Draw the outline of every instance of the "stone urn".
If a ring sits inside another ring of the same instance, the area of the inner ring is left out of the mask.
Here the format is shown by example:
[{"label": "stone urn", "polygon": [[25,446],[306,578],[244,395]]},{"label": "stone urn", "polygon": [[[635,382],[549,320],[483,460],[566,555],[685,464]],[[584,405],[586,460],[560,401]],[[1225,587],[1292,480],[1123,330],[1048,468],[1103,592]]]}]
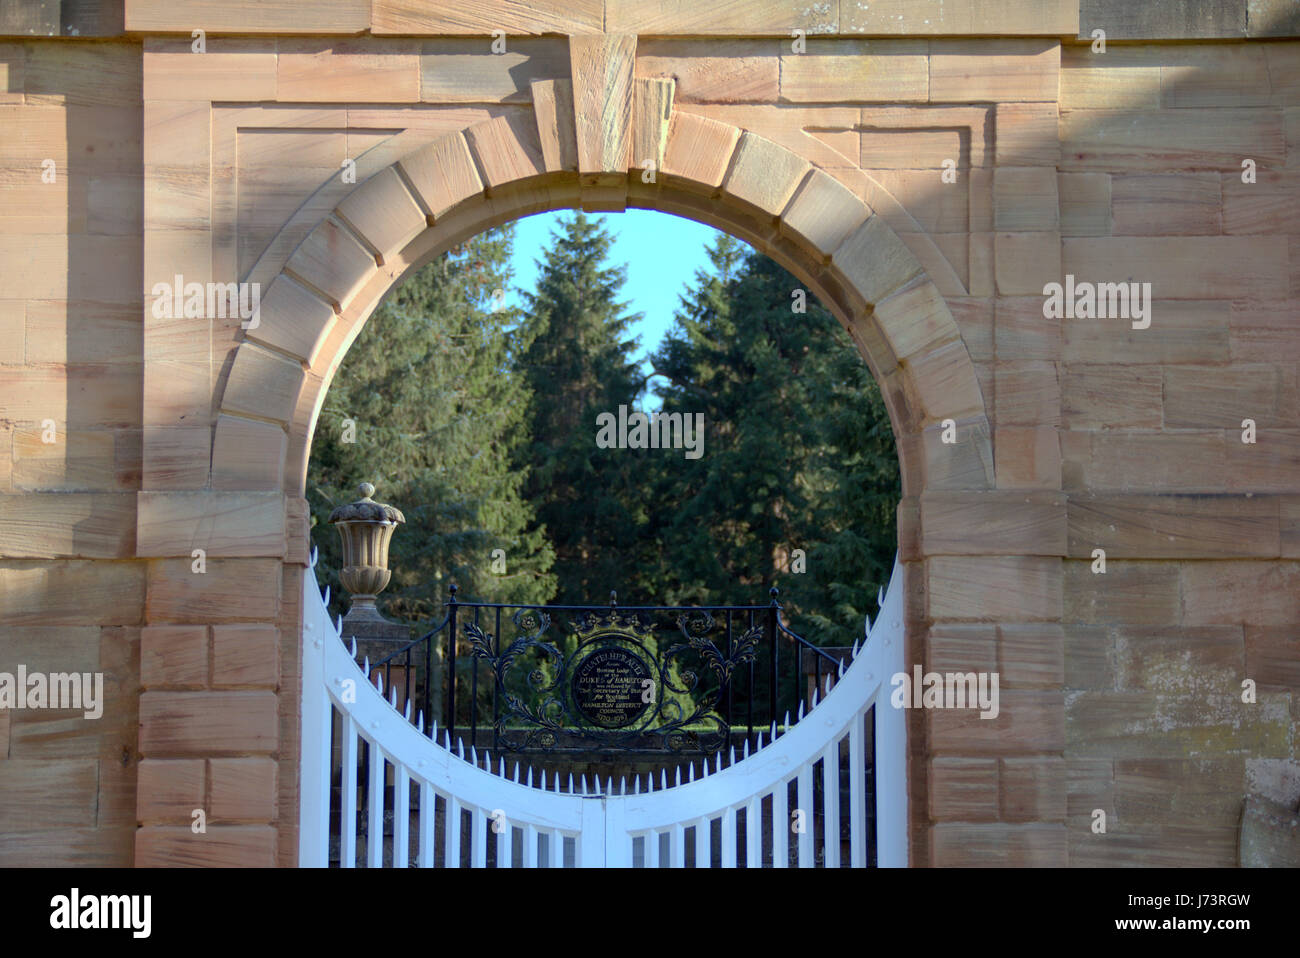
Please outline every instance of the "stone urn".
[{"label": "stone urn", "polygon": [[344,588],[350,593],[352,602],[344,621],[345,626],[360,627],[367,623],[391,625],[377,610],[376,597],[391,581],[391,573],[388,567],[388,551],[392,536],[398,524],[406,522],[403,515],[396,507],[374,501],[371,497],[375,491],[374,485],[367,482],[358,487],[362,498],[334,509],[328,520],[338,530],[343,548],[343,566],[340,576]]}]

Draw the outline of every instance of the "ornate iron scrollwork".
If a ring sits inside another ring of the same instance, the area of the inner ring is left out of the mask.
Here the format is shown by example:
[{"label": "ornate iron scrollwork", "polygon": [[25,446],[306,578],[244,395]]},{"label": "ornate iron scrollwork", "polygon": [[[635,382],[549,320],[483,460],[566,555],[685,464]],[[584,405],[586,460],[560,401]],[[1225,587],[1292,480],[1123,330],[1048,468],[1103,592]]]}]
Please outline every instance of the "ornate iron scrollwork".
[{"label": "ornate iron scrollwork", "polygon": [[612,606],[608,611],[585,611],[575,616],[564,638],[547,641],[543,638],[553,625],[549,614],[535,609],[520,610],[512,617],[517,636],[501,651],[500,639],[471,622],[463,625],[473,658],[486,664],[494,676],[502,707],[494,725],[501,746],[510,751],[549,751],[558,747],[631,750],[651,749],[716,751],[726,745],[731,727],[717,708],[740,666],[754,662],[762,628],[752,627],[722,649],[712,637],[719,627],[707,610],[684,610],[675,621],[684,640],[661,650],[661,633],[671,634],[670,628],[656,629],[648,613],[620,611]]}]

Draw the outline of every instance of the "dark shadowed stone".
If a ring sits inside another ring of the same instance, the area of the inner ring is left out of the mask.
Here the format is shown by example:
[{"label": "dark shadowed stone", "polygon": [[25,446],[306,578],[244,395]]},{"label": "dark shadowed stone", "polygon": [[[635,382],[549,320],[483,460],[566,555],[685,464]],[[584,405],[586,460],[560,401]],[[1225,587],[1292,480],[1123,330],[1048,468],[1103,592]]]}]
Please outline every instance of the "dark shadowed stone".
[{"label": "dark shadowed stone", "polygon": [[1090,38],[1093,30],[1100,28],[1105,31],[1107,41],[1126,40],[1237,38],[1246,36],[1247,18],[1247,0],[1111,0],[1080,0],[1080,38]]}]

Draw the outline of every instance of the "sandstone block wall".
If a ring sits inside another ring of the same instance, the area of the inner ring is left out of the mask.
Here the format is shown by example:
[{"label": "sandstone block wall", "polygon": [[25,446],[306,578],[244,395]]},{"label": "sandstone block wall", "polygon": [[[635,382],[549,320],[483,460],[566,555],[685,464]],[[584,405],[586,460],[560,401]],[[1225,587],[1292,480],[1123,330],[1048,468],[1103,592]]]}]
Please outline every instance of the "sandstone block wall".
[{"label": "sandstone block wall", "polygon": [[[714,222],[783,260],[844,319],[888,396],[904,469],[899,551],[906,564],[908,660],[938,671],[997,670],[1003,694],[999,718],[933,710],[909,715],[909,790],[914,864],[1233,865],[1243,797],[1300,800],[1295,734],[1300,712],[1300,307],[1300,41],[1295,4],[1262,0],[1131,5],[1114,0],[847,4],[626,2],[435,5],[419,0],[67,3],[22,2],[0,16],[0,670],[103,671],[107,705],[99,721],[60,711],[0,711],[0,864],[293,864],[296,858],[299,595],[307,554],[303,472],[323,390],[375,304],[406,270],[476,230],[544,208],[645,206]],[[189,282],[260,282],[261,327],[244,331],[238,317],[157,318],[152,288],[179,273]],[[1044,312],[1045,285],[1150,282],[1150,324]],[[647,155],[664,174],[653,188],[640,182]],[[207,813],[206,835],[189,830],[195,807]],[[205,53],[193,53],[191,30],[206,30]]]}]

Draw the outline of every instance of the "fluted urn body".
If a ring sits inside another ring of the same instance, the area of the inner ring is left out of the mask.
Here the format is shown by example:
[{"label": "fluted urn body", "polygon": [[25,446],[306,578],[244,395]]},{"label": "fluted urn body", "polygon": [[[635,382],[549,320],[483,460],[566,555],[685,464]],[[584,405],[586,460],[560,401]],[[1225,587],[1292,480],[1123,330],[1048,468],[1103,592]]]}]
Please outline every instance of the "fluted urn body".
[{"label": "fluted urn body", "polygon": [[371,483],[362,483],[359,488],[361,499],[334,509],[328,520],[339,531],[343,552],[343,566],[340,575],[343,586],[353,596],[349,619],[358,615],[378,617],[374,599],[391,581],[391,573],[388,567],[388,550],[396,525],[405,521],[402,512],[391,505],[375,502],[371,497],[376,489]]}]

